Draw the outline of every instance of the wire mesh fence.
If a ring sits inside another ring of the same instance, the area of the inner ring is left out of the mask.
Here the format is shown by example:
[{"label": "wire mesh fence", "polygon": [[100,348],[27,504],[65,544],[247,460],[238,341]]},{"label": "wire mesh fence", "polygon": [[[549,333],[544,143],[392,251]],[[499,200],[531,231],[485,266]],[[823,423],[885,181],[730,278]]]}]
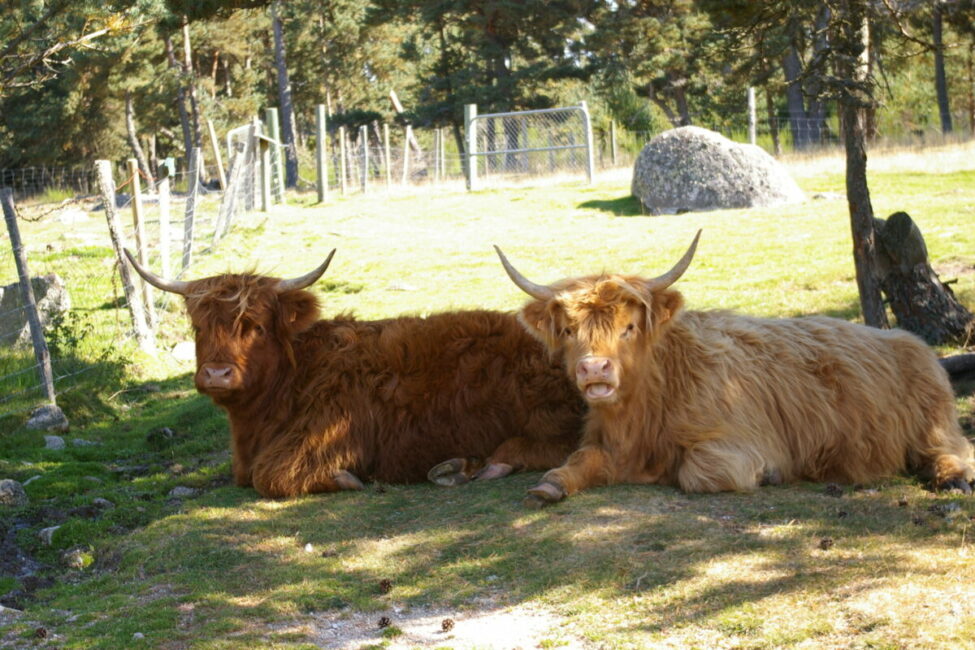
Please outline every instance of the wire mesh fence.
[{"label": "wire mesh fence", "polygon": [[515,180],[526,177],[581,175],[591,179],[593,162],[591,155],[592,136],[588,110],[584,105],[568,107],[471,116],[468,121],[468,136],[471,152],[477,158],[472,163],[472,175],[480,186],[492,179]]}]

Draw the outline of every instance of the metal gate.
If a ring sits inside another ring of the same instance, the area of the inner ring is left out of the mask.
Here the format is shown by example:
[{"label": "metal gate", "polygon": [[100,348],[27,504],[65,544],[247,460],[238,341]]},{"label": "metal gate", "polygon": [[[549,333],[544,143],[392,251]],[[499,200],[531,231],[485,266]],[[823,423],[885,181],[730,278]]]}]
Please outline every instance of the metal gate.
[{"label": "metal gate", "polygon": [[507,180],[584,172],[589,183],[593,180],[593,143],[591,123],[586,102],[578,105],[558,108],[478,115],[476,104],[465,105],[465,117],[467,186],[469,190],[479,189],[489,180]]}]

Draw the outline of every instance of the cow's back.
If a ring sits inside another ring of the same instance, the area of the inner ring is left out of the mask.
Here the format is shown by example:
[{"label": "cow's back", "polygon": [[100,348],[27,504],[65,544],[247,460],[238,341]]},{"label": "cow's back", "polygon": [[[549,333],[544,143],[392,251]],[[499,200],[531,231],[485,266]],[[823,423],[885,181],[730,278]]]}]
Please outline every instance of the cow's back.
[{"label": "cow's back", "polygon": [[828,317],[761,319],[720,312],[684,312],[671,331],[671,344],[660,349],[666,355],[679,348],[685,361],[680,366],[690,387],[683,396],[672,396],[669,402],[684,405],[669,424],[678,428],[694,419],[694,430],[700,430],[701,412],[713,415],[712,427],[766,448],[786,480],[798,479],[856,481],[902,469],[914,459],[908,458],[913,443],[930,427],[956,427],[951,385],[930,349],[919,339],[903,331],[880,330]]},{"label": "cow's back", "polygon": [[[467,311],[365,322],[346,319],[319,323],[303,337],[296,351],[304,364],[305,398],[319,405],[307,412],[313,420],[319,411],[327,411],[329,422],[342,421],[344,429],[332,444],[347,446],[351,471],[365,478],[391,482],[421,481],[432,466],[449,458],[471,456],[486,458],[506,438],[523,435],[540,439],[577,435],[581,428],[582,402],[560,368],[510,314],[485,311]],[[311,431],[328,425],[324,417],[322,423],[308,422]]]}]

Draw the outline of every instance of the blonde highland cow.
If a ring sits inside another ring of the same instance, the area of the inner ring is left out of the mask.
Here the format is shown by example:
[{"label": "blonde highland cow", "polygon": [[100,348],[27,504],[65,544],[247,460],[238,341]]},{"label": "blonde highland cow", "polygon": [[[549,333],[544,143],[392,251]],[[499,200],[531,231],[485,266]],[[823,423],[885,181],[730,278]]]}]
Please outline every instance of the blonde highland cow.
[{"label": "blonde highland cow", "polygon": [[589,407],[580,448],[560,467],[547,472],[540,483],[529,490],[528,505],[543,505],[592,486],[619,483],[651,483],[676,486],[688,492],[749,491],[761,485],[804,480],[862,483],[905,470],[916,472],[938,489],[957,488],[969,494],[975,481],[972,446],[960,433],[950,381],[928,345],[905,331],[876,329],[826,317],[767,319],[733,314],[684,310],[682,294],[669,288],[687,270],[696,249],[700,231],[683,257],[668,273],[653,279],[609,274],[561,280],[548,287],[527,280],[497,251],[511,280],[533,298],[518,314],[524,326],[561,360]]}]

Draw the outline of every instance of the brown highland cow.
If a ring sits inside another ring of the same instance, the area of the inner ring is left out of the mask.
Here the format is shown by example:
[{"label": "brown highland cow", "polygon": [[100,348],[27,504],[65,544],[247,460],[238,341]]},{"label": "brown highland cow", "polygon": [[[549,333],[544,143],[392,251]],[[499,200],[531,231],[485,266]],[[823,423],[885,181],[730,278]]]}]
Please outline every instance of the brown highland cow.
[{"label": "brown highland cow", "polygon": [[145,270],[129,255],[133,267],[153,287],[183,295],[195,333],[197,365],[195,386],[229,414],[233,473],[237,485],[252,486],[264,497],[288,497],[302,494],[362,488],[362,480],[403,483],[429,479],[447,485],[502,476],[518,469],[540,470],[558,466],[578,444],[584,406],[573,386],[537,341],[526,333],[512,314],[471,311],[363,322],[345,316],[320,321],[317,297],[305,290],[325,272],[335,250],[321,266],[303,277],[287,280],[251,274],[228,274],[185,282],[163,279]]}]

